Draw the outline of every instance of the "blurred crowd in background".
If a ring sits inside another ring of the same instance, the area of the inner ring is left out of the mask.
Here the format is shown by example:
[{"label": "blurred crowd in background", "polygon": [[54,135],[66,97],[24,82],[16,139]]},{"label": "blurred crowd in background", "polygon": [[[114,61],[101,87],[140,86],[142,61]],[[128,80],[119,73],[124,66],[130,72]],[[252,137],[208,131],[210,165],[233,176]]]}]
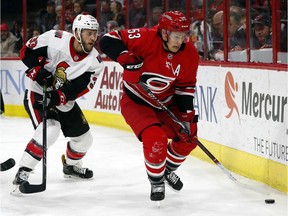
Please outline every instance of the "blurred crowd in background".
[{"label": "blurred crowd in background", "polygon": [[[0,27],[1,35],[1,57],[18,57],[20,49],[27,40],[44,32],[52,29],[59,30],[63,30],[71,32],[74,18],[79,14],[90,14],[96,17],[100,25],[99,34],[99,38],[107,32],[118,29],[131,28],[150,27],[157,25],[159,18],[164,11],[173,10],[179,10],[185,14],[191,21],[190,31],[191,35],[191,42],[195,44],[200,56],[206,60],[219,60],[226,46],[229,52],[245,50],[249,41],[249,49],[277,49],[277,52],[287,52],[287,0],[250,0],[250,5],[246,5],[246,0],[226,0],[227,6],[224,7],[224,0],[131,0],[38,0],[27,0],[27,18],[25,26],[23,22],[22,0],[10,0],[8,1],[1,1],[1,23]],[[228,34],[228,39],[226,44],[224,33],[225,29],[224,23],[225,11],[227,15],[226,27]],[[276,22],[276,29],[272,29],[272,15]],[[277,38],[276,48],[273,44],[272,35]],[[277,12],[272,14],[272,3],[277,8]],[[249,31],[247,31],[247,23],[249,23]],[[246,21],[247,17],[250,18],[249,22]],[[204,47],[204,40],[206,44]]]}]

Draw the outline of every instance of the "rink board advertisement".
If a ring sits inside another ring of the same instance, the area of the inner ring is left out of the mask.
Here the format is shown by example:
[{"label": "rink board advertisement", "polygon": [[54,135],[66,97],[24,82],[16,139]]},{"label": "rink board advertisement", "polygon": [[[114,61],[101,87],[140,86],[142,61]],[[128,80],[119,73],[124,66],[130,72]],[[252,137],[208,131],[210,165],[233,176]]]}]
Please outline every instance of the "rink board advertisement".
[{"label": "rink board advertisement", "polygon": [[[217,143],[256,155],[286,165],[288,160],[287,129],[288,108],[287,101],[288,90],[287,83],[287,73],[268,70],[245,69],[241,68],[209,67],[204,67],[200,66],[198,72],[198,82],[195,97],[195,107],[199,115],[199,137]],[[103,72],[99,77],[93,90],[81,98],[77,100],[82,109],[98,112],[112,113],[120,115],[120,106],[119,101],[123,91],[122,86],[122,68],[118,63],[112,62],[105,62],[105,68]],[[1,61],[1,71],[0,82],[5,104],[22,105],[23,98],[25,87],[25,74],[26,66],[20,61]]]},{"label": "rink board advertisement", "polygon": [[[195,107],[199,115],[198,134],[200,140],[204,141],[205,145],[222,164],[232,171],[245,176],[265,183],[287,193],[287,163],[288,159],[287,122],[287,98],[288,92],[287,81],[287,72],[274,70],[202,66],[199,66],[197,87],[195,95]],[[131,131],[120,113],[120,99],[123,92],[122,85],[122,68],[118,63],[106,61],[103,73],[99,77],[93,90],[77,100],[89,122],[125,130]],[[10,116],[28,117],[23,105],[24,92],[27,81],[25,74],[26,67],[20,60],[1,60],[0,88],[1,88],[5,104],[5,115]],[[211,162],[209,158],[197,147],[192,153],[192,155]]]},{"label": "rink board advertisement", "polygon": [[85,99],[78,100],[80,106],[88,110],[104,112],[118,114],[120,114],[120,99],[123,91],[122,82],[122,74],[123,68],[117,63],[106,61],[104,71],[99,76],[95,86],[90,93],[85,95]]},{"label": "rink board advertisement", "polygon": [[272,160],[287,165],[288,159],[287,130],[288,107],[287,100],[288,91],[287,82],[287,73],[261,69],[261,70],[237,68],[211,67],[200,67],[198,71],[198,78],[197,93],[195,99],[195,106],[198,110],[199,118],[199,137],[208,140]]}]

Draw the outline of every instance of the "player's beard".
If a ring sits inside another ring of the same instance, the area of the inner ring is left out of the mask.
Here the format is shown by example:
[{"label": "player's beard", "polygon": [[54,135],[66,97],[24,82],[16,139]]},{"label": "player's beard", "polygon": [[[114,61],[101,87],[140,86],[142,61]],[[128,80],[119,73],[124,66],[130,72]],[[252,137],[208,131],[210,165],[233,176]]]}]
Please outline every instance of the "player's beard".
[{"label": "player's beard", "polygon": [[82,44],[86,52],[91,52],[94,46],[88,43],[82,42]]}]

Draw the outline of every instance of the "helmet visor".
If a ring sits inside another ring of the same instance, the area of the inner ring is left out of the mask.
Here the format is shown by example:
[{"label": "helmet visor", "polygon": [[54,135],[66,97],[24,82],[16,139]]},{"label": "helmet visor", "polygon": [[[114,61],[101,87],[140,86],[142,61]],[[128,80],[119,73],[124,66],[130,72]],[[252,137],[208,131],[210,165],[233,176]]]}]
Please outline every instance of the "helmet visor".
[{"label": "helmet visor", "polygon": [[172,32],[167,31],[169,38],[180,43],[184,43],[182,42],[186,43],[188,42],[190,37],[190,33],[189,31],[187,32],[182,32],[170,31]]}]

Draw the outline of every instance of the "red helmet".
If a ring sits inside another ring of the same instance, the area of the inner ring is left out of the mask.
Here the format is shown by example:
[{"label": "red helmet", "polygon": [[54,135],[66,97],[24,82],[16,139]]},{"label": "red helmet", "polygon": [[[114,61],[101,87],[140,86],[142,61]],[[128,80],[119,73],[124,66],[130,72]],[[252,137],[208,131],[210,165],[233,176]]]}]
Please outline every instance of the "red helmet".
[{"label": "red helmet", "polygon": [[160,29],[164,29],[169,31],[173,31],[188,32],[189,30],[189,24],[190,24],[185,16],[182,12],[178,11],[168,11],[170,12],[166,12],[160,17],[159,22],[158,28]]}]

